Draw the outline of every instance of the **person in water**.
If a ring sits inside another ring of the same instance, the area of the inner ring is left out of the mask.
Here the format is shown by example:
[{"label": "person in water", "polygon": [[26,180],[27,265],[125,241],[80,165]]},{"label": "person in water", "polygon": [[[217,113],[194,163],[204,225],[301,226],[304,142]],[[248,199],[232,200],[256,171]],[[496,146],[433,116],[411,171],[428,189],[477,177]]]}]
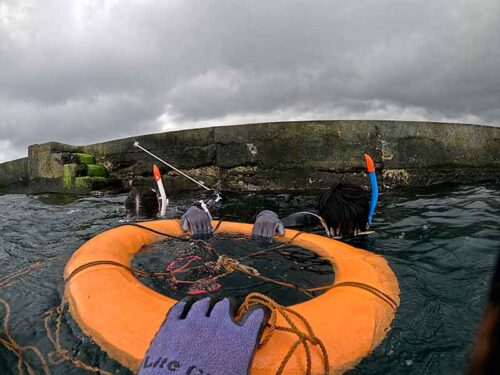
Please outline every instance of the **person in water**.
[{"label": "person in water", "polygon": [[[320,218],[331,236],[343,237],[356,235],[366,230],[371,223],[378,196],[378,190],[373,160],[369,156],[365,155],[366,162],[372,190],[371,194],[360,186],[344,181],[334,185],[319,198],[318,205],[318,211]],[[133,188],[126,201],[127,213],[127,219],[153,219],[157,217],[160,210],[160,197],[154,190],[146,188]],[[208,237],[214,232],[211,223],[212,217],[207,207],[203,201],[199,201],[188,209],[181,217],[182,228],[185,232],[190,231],[191,235],[197,237]],[[277,232],[282,236],[286,233],[284,224],[275,212],[268,210],[263,210],[257,216],[252,231],[253,236],[258,239],[271,240]],[[156,180],[161,182],[159,171],[154,173]]]},{"label": "person in water", "polygon": [[[161,196],[156,190],[146,186],[136,186],[134,182],[130,182],[131,189],[125,201],[126,216],[128,220],[152,220],[161,216]],[[203,237],[210,236],[213,231],[211,224],[212,217],[205,204],[201,200],[188,208],[181,218],[182,227],[185,232],[190,231],[191,235],[195,237]]]},{"label": "person in water", "polygon": [[[360,186],[345,181],[334,185],[319,198],[318,205],[318,213],[324,220],[332,236],[353,236],[367,229],[368,217],[370,202],[370,194]],[[128,220],[142,220],[155,219],[159,213],[158,195],[152,188],[141,187],[139,188],[132,188],[125,202]],[[195,236],[208,236],[213,232],[210,213],[198,203],[189,208],[181,217],[182,226],[184,231],[189,231]],[[271,239],[276,232],[283,237],[285,230],[283,223],[275,212],[268,210],[264,210],[257,215],[252,232],[255,237],[267,240]]]},{"label": "person in water", "polygon": [[[318,205],[318,212],[320,217],[324,220],[331,235],[343,237],[356,235],[366,230],[368,225],[370,205],[370,193],[359,186],[348,182],[341,182],[332,186],[319,198]],[[284,225],[275,212],[269,210],[265,210],[258,213],[252,232],[254,237],[269,240],[277,233],[283,237],[285,230]]]},{"label": "person in water", "polygon": [[159,213],[158,195],[154,189],[147,187],[140,186],[138,187],[132,187],[125,201],[125,205],[127,220],[148,220],[156,218]]},{"label": "person in water", "polygon": [[[360,186],[344,181],[338,183],[332,186],[319,198],[318,205],[319,218],[322,224],[325,228],[329,236],[343,237],[357,235],[367,230],[372,220],[378,198],[378,187],[373,159],[367,154],[365,154],[366,165],[371,187],[371,194]],[[264,210],[258,214],[252,232],[254,237],[266,240],[271,240],[277,231],[279,235],[284,235],[285,230],[284,224],[279,218],[277,214],[272,211]],[[311,213],[300,213],[303,219],[318,215]],[[296,219],[295,225],[308,224],[305,222],[299,223]],[[292,224],[287,222],[287,226]]]}]

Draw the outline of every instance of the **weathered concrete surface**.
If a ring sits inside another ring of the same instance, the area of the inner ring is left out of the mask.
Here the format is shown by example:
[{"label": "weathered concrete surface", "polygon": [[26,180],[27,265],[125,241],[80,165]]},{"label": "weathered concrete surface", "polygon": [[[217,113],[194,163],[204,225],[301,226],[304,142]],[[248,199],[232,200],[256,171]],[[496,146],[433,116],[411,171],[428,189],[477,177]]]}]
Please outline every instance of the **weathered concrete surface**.
[{"label": "weathered concrete surface", "polygon": [[67,187],[64,183],[64,165],[61,159],[62,154],[71,151],[78,152],[77,147],[54,142],[33,145],[28,148],[28,176],[30,188],[33,192],[63,192]]},{"label": "weathered concrete surface", "polygon": [[[96,165],[96,160],[95,156],[84,152],[82,146],[76,146],[64,144],[56,142],[51,142],[44,144],[38,144],[30,146],[28,150],[28,157],[26,160],[26,167],[23,171],[23,180],[27,181],[27,191],[33,193],[51,192],[56,193],[79,194],[87,194],[96,189],[108,188],[113,186],[112,182],[117,182],[108,178],[108,173],[105,167],[101,165]],[[7,182],[4,190],[17,192],[18,190]],[[3,180],[0,176],[0,184]]]},{"label": "weathered concrete surface", "polygon": [[214,127],[181,131],[153,134],[117,140],[82,147],[84,151],[96,155],[98,162],[106,166],[110,173],[118,175],[122,177],[140,175],[151,176],[151,157],[133,146],[134,141],[138,141],[142,146],[181,169],[194,168],[213,165],[215,161]]},{"label": "weathered concrete surface", "polygon": [[409,185],[422,186],[440,183],[472,183],[489,180],[500,181],[500,128],[459,124],[425,123],[408,123],[384,123],[378,125],[379,137],[379,159],[382,165],[382,171],[385,184],[389,186]]},{"label": "weathered concrete surface", "polygon": [[[145,148],[210,186],[225,190],[255,191],[266,190],[272,191],[311,190],[323,189],[342,179],[365,185],[366,181],[363,153],[367,152],[374,158],[379,177],[384,187],[413,186],[422,186],[446,182],[455,183],[474,183],[482,181],[500,181],[500,128],[474,125],[419,122],[371,121],[308,121],[304,122],[269,123],[196,129],[147,135],[78,147],[71,146],[63,147],[59,144],[37,145],[37,153],[30,149],[30,184],[37,184],[31,166],[36,164],[37,173],[49,179],[58,175],[59,168],[45,152],[50,147],[50,155],[62,155],[66,152],[96,155],[95,164],[105,167],[112,178],[120,179],[124,188],[128,179],[137,178],[150,182],[152,158],[132,145],[136,140]],[[165,175],[167,191],[197,189],[196,185],[168,168],[160,166]]]},{"label": "weathered concrete surface", "polygon": [[460,182],[471,183],[488,180],[500,181],[500,128],[458,124],[379,121],[322,121],[279,124],[263,124],[226,128],[215,128],[214,138],[217,145],[217,165],[224,169],[222,173],[223,185],[234,187],[264,187],[271,190],[324,188],[343,178],[362,184],[366,183],[362,156],[365,151],[372,155],[386,187],[434,184],[444,182]]},{"label": "weathered concrete surface", "polygon": [[16,191],[19,192],[27,192],[29,183],[28,178],[28,158],[23,158],[0,164],[0,192]]}]

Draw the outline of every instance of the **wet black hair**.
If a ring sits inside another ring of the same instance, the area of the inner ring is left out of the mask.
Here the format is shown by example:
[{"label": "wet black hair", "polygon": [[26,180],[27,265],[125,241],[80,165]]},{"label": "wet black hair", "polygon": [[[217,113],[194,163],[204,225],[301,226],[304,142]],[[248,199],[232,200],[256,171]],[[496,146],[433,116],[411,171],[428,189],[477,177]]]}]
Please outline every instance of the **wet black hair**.
[{"label": "wet black hair", "polygon": [[333,186],[320,197],[318,205],[318,210],[320,215],[331,229],[333,234],[337,236],[345,236],[352,235],[359,231],[365,231],[367,227],[370,198],[370,194],[360,186],[346,182],[341,182]]},{"label": "wet black hair", "polygon": [[159,207],[157,193],[153,189],[146,187],[133,187],[126,198],[125,205],[128,219],[151,219],[156,218],[159,212]]}]

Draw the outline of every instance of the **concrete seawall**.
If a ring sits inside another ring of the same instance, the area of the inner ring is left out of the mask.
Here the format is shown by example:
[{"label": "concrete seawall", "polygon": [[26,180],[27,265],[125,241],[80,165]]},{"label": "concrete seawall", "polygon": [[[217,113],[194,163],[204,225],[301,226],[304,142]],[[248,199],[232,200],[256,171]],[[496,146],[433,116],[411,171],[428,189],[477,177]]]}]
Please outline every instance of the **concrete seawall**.
[{"label": "concrete seawall", "polygon": [[[133,146],[134,141],[196,178],[221,190],[252,191],[299,191],[324,189],[343,178],[364,185],[366,181],[363,153],[367,152],[374,158],[379,178],[385,188],[405,186],[424,186],[441,183],[475,183],[485,181],[500,181],[500,128],[484,126],[445,123],[377,121],[309,121],[303,122],[269,123],[196,129],[139,136],[84,146],[74,146],[52,143],[30,146],[28,160],[0,164],[0,186],[5,191],[18,192],[20,180],[33,192],[56,192],[85,193],[97,189],[121,189],[131,177],[150,181],[152,158]],[[168,191],[198,189],[193,183],[162,166]],[[22,166],[12,174],[13,165]]]},{"label": "concrete seawall", "polygon": [[15,160],[0,164],[0,191],[4,190],[8,191],[23,192],[28,192],[29,183],[28,178],[28,158],[26,157],[24,158]]}]

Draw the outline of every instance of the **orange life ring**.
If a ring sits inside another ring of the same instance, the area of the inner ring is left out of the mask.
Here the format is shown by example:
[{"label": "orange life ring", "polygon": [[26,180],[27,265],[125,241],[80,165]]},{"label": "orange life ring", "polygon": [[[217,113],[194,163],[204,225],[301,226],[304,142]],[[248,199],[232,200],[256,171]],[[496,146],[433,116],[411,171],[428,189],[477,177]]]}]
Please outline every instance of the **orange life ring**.
[{"label": "orange life ring", "polygon": [[[285,236],[276,240],[288,241],[310,250],[331,262],[336,273],[333,286],[340,285],[345,287],[334,287],[318,297],[290,307],[306,318],[318,338],[325,344],[329,358],[331,374],[341,373],[355,366],[381,342],[389,329],[399,302],[399,286],[395,275],[384,258],[374,254],[325,237],[287,229]],[[139,281],[125,268],[109,264],[101,264],[81,270],[65,284],[65,294],[71,314],[86,334],[113,358],[132,370],[137,371],[145,353],[170,308],[176,301],[150,289]],[[149,231],[131,226],[121,226],[105,232],[91,239],[75,252],[65,267],[65,279],[82,265],[97,261],[112,261],[128,266],[136,253],[145,245],[159,240],[163,237]],[[269,342],[255,353],[251,374],[274,374],[283,358],[297,337],[285,332],[276,331]],[[183,236],[178,220],[159,220],[140,224],[157,231],[176,236]],[[306,366],[305,350],[299,347],[285,368],[285,374],[303,374]],[[223,221],[218,228],[219,233],[251,235],[252,225]],[[317,346],[312,346],[312,373],[322,373],[321,352]],[[355,285],[368,285],[382,292],[395,302],[393,306],[374,294]]]}]

